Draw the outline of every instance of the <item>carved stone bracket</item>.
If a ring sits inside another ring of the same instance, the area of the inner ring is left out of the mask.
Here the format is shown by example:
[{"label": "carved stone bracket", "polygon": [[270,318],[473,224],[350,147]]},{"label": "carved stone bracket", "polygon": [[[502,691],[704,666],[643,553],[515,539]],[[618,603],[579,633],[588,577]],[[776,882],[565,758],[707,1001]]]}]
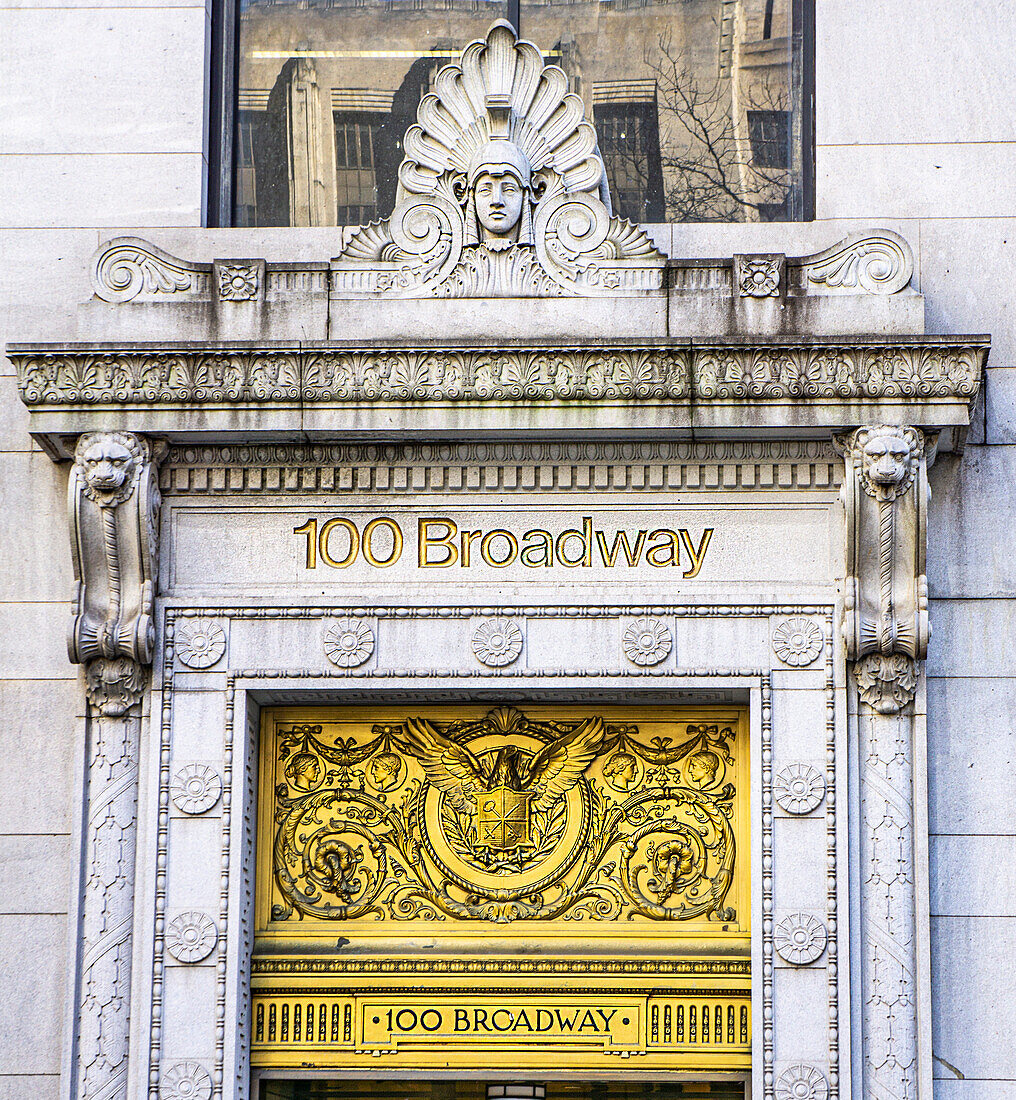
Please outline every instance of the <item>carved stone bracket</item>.
[{"label": "carved stone bracket", "polygon": [[926,655],[929,632],[925,548],[928,498],[927,463],[935,441],[916,428],[896,426],[865,427],[841,438],[846,468],[843,492],[847,524],[847,581],[843,630],[849,659],[857,663],[855,670],[861,699],[879,713],[893,714],[912,700],[917,683],[917,662]]},{"label": "carved stone bracket", "polygon": [[[73,563],[75,579],[74,612],[68,635],[68,655],[73,663],[124,658],[145,666],[151,662],[154,639],[153,610],[159,493],[154,473],[167,448],[126,432],[100,432],[83,435],[78,442],[68,490]],[[104,672],[95,682],[108,683],[114,678]],[[127,683],[127,678],[117,674],[117,683]]]},{"label": "carved stone bracket", "polygon": [[97,432],[79,438],[69,482],[69,512],[75,585],[73,615],[67,636],[70,661],[84,664],[86,693],[90,705],[87,735],[87,814],[84,828],[78,1019],[76,1033],[76,1093],[81,1100],[119,1100],[127,1095],[138,772],[141,731],[140,703],[154,646],[153,603],[155,592],[158,507],[157,464],[167,449],[130,432]]}]

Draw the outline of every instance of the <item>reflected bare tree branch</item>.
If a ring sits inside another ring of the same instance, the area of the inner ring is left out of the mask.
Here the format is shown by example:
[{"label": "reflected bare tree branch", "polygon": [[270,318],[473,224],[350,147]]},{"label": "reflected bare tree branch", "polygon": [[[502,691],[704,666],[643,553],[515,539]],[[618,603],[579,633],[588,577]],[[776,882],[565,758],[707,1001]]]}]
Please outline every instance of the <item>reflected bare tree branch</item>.
[{"label": "reflected bare tree branch", "polygon": [[790,108],[787,88],[766,72],[742,89],[741,102],[735,105],[732,78],[719,78],[708,84],[692,71],[668,34],[659,36],[656,51],[645,51],[644,59],[657,84],[661,155],[668,220],[683,221],[755,220],[764,209],[785,204],[791,189],[791,173],[786,166],[765,166],[754,159],[745,121],[738,128],[735,117],[747,118],[747,111],[785,112]]}]

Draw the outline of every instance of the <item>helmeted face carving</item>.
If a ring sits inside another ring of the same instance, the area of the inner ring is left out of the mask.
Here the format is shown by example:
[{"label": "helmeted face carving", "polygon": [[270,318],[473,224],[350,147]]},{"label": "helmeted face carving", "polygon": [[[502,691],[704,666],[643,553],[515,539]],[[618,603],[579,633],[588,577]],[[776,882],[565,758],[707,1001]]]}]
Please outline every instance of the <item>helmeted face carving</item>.
[{"label": "helmeted face carving", "polygon": [[486,171],[478,177],[475,186],[476,215],[481,226],[487,233],[502,237],[516,229],[521,216],[525,193],[521,182],[512,171]]},{"label": "helmeted face carving", "polygon": [[84,480],[86,493],[100,504],[110,506],[120,502],[129,496],[138,458],[125,439],[114,433],[84,439],[77,452],[77,462]]},{"label": "helmeted face carving", "polygon": [[469,166],[468,177],[469,188],[481,240],[490,247],[503,248],[519,240],[530,189],[531,167],[524,153],[515,143],[503,138],[488,142],[475,153]]}]

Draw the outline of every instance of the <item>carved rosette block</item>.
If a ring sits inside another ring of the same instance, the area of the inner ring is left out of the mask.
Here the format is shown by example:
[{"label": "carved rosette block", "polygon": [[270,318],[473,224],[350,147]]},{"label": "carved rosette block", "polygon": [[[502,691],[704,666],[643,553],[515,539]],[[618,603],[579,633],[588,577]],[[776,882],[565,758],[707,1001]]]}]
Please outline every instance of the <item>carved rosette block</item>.
[{"label": "carved rosette block", "polygon": [[631,622],[622,634],[622,648],[627,658],[634,664],[644,667],[657,665],[669,656],[673,648],[673,635],[669,627],[660,619],[653,617],[642,617]]},{"label": "carved rosette block", "polygon": [[792,667],[804,667],[813,663],[821,651],[823,640],[821,627],[815,620],[803,617],[794,616],[780,621],[773,630],[772,637],[773,648],[780,661]]},{"label": "carved rosette block", "polygon": [[825,925],[811,914],[800,912],[787,915],[774,927],[774,940],[776,951],[783,960],[795,966],[805,966],[817,961],[825,949],[827,941],[827,931]]},{"label": "carved rosette block", "polygon": [[210,1100],[212,1093],[212,1080],[210,1075],[199,1063],[191,1061],[183,1061],[174,1064],[163,1071],[159,1090],[159,1100]]},{"label": "carved rosette block", "polygon": [[781,298],[785,285],[786,257],[778,254],[766,255],[734,255],[734,283],[739,297],[765,298]]},{"label": "carved rosette block", "polygon": [[781,1073],[775,1084],[775,1100],[827,1100],[829,1093],[828,1082],[824,1074],[815,1066],[802,1063],[790,1066]]},{"label": "carved rosette block", "polygon": [[806,815],[817,809],[825,796],[826,784],[824,777],[818,770],[808,764],[798,763],[783,767],[775,776],[773,786],[773,794],[777,803],[785,812],[795,815]]},{"label": "carved rosette block", "polygon": [[222,624],[213,619],[202,617],[193,619],[186,619],[177,624],[175,635],[175,652],[181,663],[190,668],[200,670],[214,666],[224,655],[226,647],[226,634]]},{"label": "carved rosette block", "polygon": [[374,632],[366,622],[360,619],[342,618],[328,623],[323,636],[323,646],[326,656],[331,663],[341,668],[354,668],[364,664],[373,654],[376,641]]},{"label": "carved rosette block", "polygon": [[173,803],[180,811],[189,815],[198,815],[206,812],[218,802],[222,791],[222,781],[218,773],[212,768],[199,763],[193,763],[177,770],[174,776],[170,790]]},{"label": "carved rosette block", "polygon": [[218,942],[218,931],[216,925],[207,914],[195,910],[179,914],[170,921],[166,930],[166,945],[170,955],[182,963],[188,964],[200,962],[211,954]]},{"label": "carved rosette block", "polygon": [[511,618],[495,617],[479,624],[473,633],[471,647],[478,661],[486,666],[494,668],[504,667],[514,663],[521,654],[523,646],[523,633],[518,623]]}]

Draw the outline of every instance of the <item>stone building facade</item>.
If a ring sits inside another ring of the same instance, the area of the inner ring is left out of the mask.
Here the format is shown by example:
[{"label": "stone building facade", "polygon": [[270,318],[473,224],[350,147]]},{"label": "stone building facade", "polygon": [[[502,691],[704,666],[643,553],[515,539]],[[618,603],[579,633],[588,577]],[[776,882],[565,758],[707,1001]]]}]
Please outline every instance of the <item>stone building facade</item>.
[{"label": "stone building facade", "polygon": [[1013,1095],[1011,874],[1016,833],[1006,775],[1013,712],[1014,340],[1008,289],[1012,274],[1010,14],[941,2],[915,9],[816,3],[814,14],[814,221],[629,224],[612,209],[593,99],[569,101],[553,55],[490,19],[420,107],[390,214],[366,227],[208,228],[211,8],[186,4],[4,6],[5,101],[0,168],[4,366],[0,827],[0,1097],[292,1097],[421,1091],[466,1097],[664,1092],[783,1099]]}]

